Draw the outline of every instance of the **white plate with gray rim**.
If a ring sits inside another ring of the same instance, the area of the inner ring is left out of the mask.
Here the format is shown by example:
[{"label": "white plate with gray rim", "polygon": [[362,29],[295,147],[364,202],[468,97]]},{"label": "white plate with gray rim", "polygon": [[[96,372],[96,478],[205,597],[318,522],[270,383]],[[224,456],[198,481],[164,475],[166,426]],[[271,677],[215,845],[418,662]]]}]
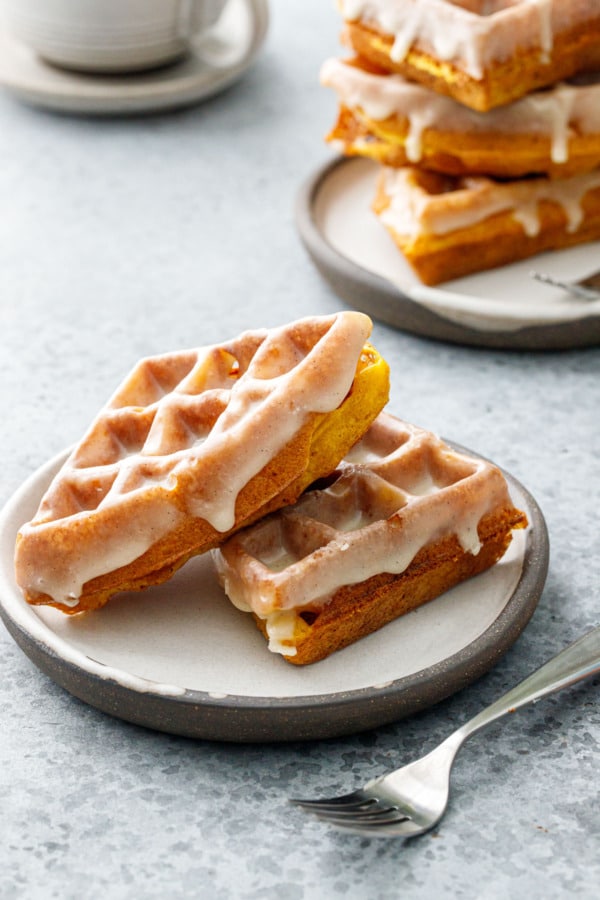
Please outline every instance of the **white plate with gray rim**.
[{"label": "white plate with gray rim", "polygon": [[296,202],[296,222],[299,234],[310,256],[324,277],[345,302],[397,328],[426,337],[463,344],[510,349],[566,349],[600,344],[600,299],[592,301],[575,298],[561,290],[534,281],[529,273],[535,269],[564,280],[575,280],[600,269],[600,241],[546,253],[526,260],[431,287],[424,286],[412,271],[371,209],[378,169],[378,165],[368,159],[336,157],[318,168],[302,185]]},{"label": "white plate with gray rim", "polygon": [[217,583],[209,556],[193,559],[165,584],[139,593],[121,594],[93,613],[69,616],[49,607],[29,607],[15,583],[13,568],[14,543],[19,526],[33,516],[43,492],[66,457],[66,452],[42,466],[19,488],[0,515],[0,613],[10,634],[40,670],[73,695],[101,711],[141,726],[194,738],[242,742],[267,742],[329,738],[383,726],[442,700],[486,673],[519,636],[533,613],[543,588],[548,567],[548,539],[544,518],[534,499],[513,477],[506,475],[514,502],[527,513],[530,525],[525,531],[517,531],[506,555],[495,567],[323,661],[307,667],[294,667],[270,651],[250,616],[233,608]]}]

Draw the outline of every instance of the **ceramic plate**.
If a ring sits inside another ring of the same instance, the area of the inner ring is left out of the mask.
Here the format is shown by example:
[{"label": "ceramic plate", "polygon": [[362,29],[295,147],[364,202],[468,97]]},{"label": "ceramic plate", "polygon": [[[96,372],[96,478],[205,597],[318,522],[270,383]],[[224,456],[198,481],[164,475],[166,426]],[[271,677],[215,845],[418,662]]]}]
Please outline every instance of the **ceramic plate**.
[{"label": "ceramic plate", "polygon": [[312,259],[340,297],[353,306],[403,330],[438,339],[481,346],[523,349],[562,349],[600,344],[600,301],[586,301],[574,298],[562,291],[534,281],[530,274],[533,269],[567,280],[581,278],[600,268],[600,242],[539,255],[515,264],[449,282],[438,288],[429,288],[419,282],[370,208],[374,195],[378,166],[371,161],[359,158],[336,158],[318,170],[303,186],[298,196],[296,220],[300,235]]},{"label": "ceramic plate", "polygon": [[200,50],[192,50],[182,61],[143,73],[128,75],[98,75],[70,72],[46,63],[27,47],[15,39],[8,31],[0,32],[0,83],[26,102],[56,111],[92,115],[110,115],[148,113],[177,108],[196,103],[223,90],[241,77],[253,62],[264,41],[268,20],[268,8],[266,2],[261,6],[256,34],[251,38],[251,25],[247,6],[233,1],[224,13],[210,48],[216,64],[212,66],[203,61]]},{"label": "ceramic plate", "polygon": [[208,557],[200,557],[185,565],[169,583],[140,593],[123,594],[92,614],[69,617],[52,608],[27,606],[13,579],[13,554],[16,533],[21,524],[31,518],[47,485],[66,457],[66,453],[42,466],[15,494],[0,516],[0,614],[15,640],[40,669],[75,696],[105,712],[145,727],[196,738],[246,742],[326,738],[378,727],[429,706],[465,686],[491,668],[518,637],[536,607],[548,569],[548,541],[544,519],[535,501],[516,480],[507,475],[514,501],[527,514],[531,527],[517,533],[505,557],[492,569],[314,666],[295,667],[269,652],[251,617],[235,609],[221,592]]}]

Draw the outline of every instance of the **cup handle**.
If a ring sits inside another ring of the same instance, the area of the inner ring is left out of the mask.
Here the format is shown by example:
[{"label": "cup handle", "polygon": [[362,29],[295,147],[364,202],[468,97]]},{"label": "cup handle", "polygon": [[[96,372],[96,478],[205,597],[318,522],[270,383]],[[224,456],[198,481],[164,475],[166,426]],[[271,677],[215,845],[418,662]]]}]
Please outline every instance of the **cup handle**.
[{"label": "cup handle", "polygon": [[202,61],[214,68],[222,70],[232,70],[245,67],[254,57],[265,39],[269,22],[268,0],[228,0],[216,24],[205,32],[194,39],[194,46]]}]

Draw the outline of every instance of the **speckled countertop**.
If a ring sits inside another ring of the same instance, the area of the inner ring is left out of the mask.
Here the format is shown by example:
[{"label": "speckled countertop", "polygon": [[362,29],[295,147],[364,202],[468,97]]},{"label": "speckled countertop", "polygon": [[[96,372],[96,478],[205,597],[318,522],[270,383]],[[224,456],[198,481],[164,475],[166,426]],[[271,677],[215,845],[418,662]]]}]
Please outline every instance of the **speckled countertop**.
[{"label": "speckled countertop", "polygon": [[[49,898],[280,898],[531,898],[595,897],[600,879],[600,705],[597,679],[546,700],[471,740],[456,763],[450,811],[437,831],[407,845],[336,834],[286,805],[286,797],[347,789],[420,753],[600,619],[600,551],[598,521],[600,349],[541,354],[491,351],[434,343],[375,323],[374,341],[394,370],[390,410],[491,457],[527,486],[546,515],[552,550],[547,586],[529,626],[497,666],[475,684],[429,711],[373,732],[309,744],[233,745],[198,742],[137,728],[82,704],[36,669],[0,625],[0,895],[7,900]],[[139,356],[228,338],[245,329],[338,310],[342,304],[320,278],[300,245],[293,222],[293,201],[299,184],[331,154],[321,140],[334,115],[334,100],[317,85],[320,62],[337,49],[338,19],[329,0],[291,0],[276,7],[267,43],[256,65],[237,86],[202,105],[175,113],[130,120],[73,118],[27,108],[5,92],[0,93],[0,273],[0,390],[4,412],[0,504],[41,464],[77,438],[92,414]]]}]

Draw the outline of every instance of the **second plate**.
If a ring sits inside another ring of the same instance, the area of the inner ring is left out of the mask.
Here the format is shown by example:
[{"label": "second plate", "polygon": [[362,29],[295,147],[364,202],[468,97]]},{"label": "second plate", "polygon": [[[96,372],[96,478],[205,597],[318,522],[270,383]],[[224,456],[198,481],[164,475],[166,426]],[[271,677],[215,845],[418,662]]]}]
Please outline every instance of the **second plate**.
[{"label": "second plate", "polygon": [[300,236],[315,264],[339,296],[350,305],[402,330],[441,340],[480,346],[516,349],[566,349],[600,344],[600,301],[585,301],[573,298],[561,291],[535,282],[529,275],[533,268],[566,280],[582,277],[600,267],[600,246],[598,242],[538,256],[528,260],[449,282],[438,288],[427,287],[419,282],[371,210],[378,167],[371,160],[341,157],[319,168],[302,187],[297,199],[296,222]]},{"label": "second plate", "polygon": [[17,491],[0,516],[0,614],[14,639],[41,670],[74,695],[102,711],[143,726],[190,737],[241,742],[275,741],[327,738],[377,727],[425,708],[471,683],[493,666],[518,637],[534,611],[544,584],[548,562],[548,539],[543,517],[532,496],[513,478],[507,476],[514,502],[528,515],[528,530],[517,532],[505,557],[493,568],[316,665],[294,668],[269,650],[250,617],[234,608],[219,587],[208,556],[193,559],[165,584],[137,594],[123,594],[92,614],[71,617],[49,607],[29,607],[15,583],[13,565],[15,537],[20,525],[32,517],[51,478],[65,458],[64,454],[43,466]]}]

